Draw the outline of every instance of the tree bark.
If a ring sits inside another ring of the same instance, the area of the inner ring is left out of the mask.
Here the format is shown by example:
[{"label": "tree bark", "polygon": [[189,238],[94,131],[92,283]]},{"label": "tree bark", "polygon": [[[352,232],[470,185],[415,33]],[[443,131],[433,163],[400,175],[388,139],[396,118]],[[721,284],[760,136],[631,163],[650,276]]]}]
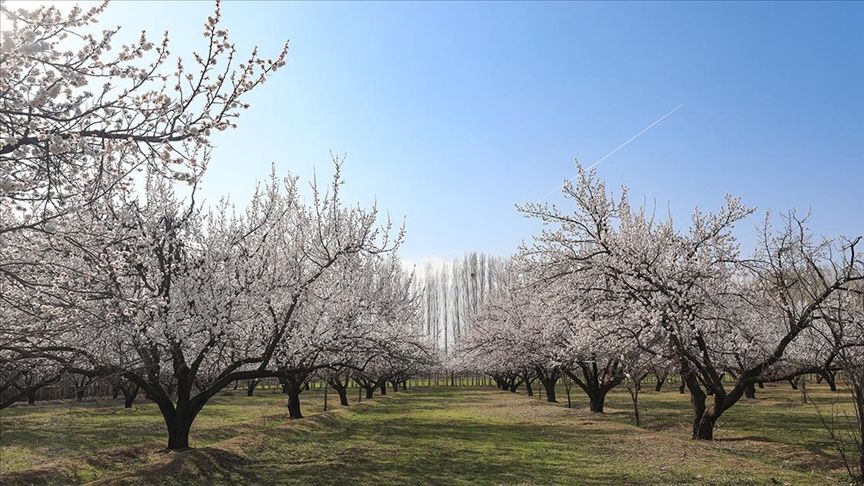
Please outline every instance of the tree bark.
[{"label": "tree bark", "polygon": [[169,438],[168,449],[176,451],[179,450],[184,450],[189,448],[189,438],[191,427],[193,420],[185,417],[179,417],[172,423],[167,424],[168,428]]},{"label": "tree bark", "polygon": [[340,403],[343,406],[349,406],[349,404],[347,396],[347,389],[343,388],[341,389],[336,389],[337,393],[339,397]]},{"label": "tree bark", "polygon": [[836,372],[829,371],[825,371],[825,372],[819,375],[829,384],[830,391],[835,392],[837,391],[836,380]]},{"label": "tree bark", "polygon": [[590,411],[596,413],[604,413],[605,400],[608,390],[599,389],[589,393]]},{"label": "tree bark", "polygon": [[255,389],[259,383],[259,380],[250,380],[248,381],[247,382],[247,397],[252,397]]},{"label": "tree bark", "polygon": [[756,389],[754,385],[755,384],[749,384],[745,386],[744,390],[744,394],[745,398],[751,399],[755,399],[756,397]]},{"label": "tree bark", "polygon": [[713,440],[713,433],[717,418],[710,415],[706,412],[699,419],[694,420],[693,439],[702,440]]},{"label": "tree bark", "polygon": [[185,396],[179,398],[176,407],[167,396],[153,397],[162,413],[168,432],[169,439],[168,444],[168,450],[175,451],[189,449],[189,436],[192,425],[197,414],[203,406],[203,401],[192,404]]},{"label": "tree bark", "polygon": [[[859,436],[856,442],[858,457],[858,469],[857,473],[860,480],[864,480],[864,370],[859,370],[855,371],[849,370],[849,383],[853,397],[853,400],[856,408],[855,413],[857,417],[859,431]],[[826,382],[829,377],[826,376]]]},{"label": "tree bark", "polygon": [[347,395],[347,386],[342,383],[340,379],[337,378],[328,380],[328,382],[332,388],[336,391],[338,395],[342,406],[349,406]]},{"label": "tree bark", "polygon": [[557,378],[546,378],[548,379],[540,380],[546,392],[546,401],[548,402],[557,403],[555,387],[557,382]]},{"label": "tree bark", "polygon": [[707,413],[706,401],[707,396],[700,388],[694,377],[690,376],[685,379],[685,386],[689,389],[691,397],[691,403],[694,413],[694,418],[692,430],[692,438],[700,440],[713,440],[713,431],[716,418]]},{"label": "tree bark", "polygon": [[710,407],[706,406],[707,395],[702,389],[699,382],[694,375],[690,374],[685,378],[687,387],[691,395],[691,403],[694,412],[693,431],[692,439],[701,440],[713,440],[713,432],[717,421],[723,412],[731,407],[744,395],[745,391],[753,383],[747,383],[739,380],[728,394],[724,388],[716,387],[712,396],[713,403]]},{"label": "tree bark", "polygon": [[627,387],[628,391],[630,395],[634,411],[634,422],[637,427],[641,426],[641,419],[639,407],[639,401],[638,403],[640,388],[637,383],[632,387]]},{"label": "tree bark", "polygon": [[140,388],[137,384],[131,383],[126,383],[125,385],[121,385],[120,388],[124,396],[124,408],[131,408],[139,392]]},{"label": "tree bark", "polygon": [[303,390],[304,384],[304,380],[299,380],[294,376],[290,374],[285,374],[278,378],[288,396],[288,400],[287,407],[289,411],[289,419],[293,420],[302,419],[300,400],[299,396]]},{"label": "tree bark", "polygon": [[589,398],[589,408],[591,412],[600,413],[604,413],[605,399],[609,391],[619,384],[623,381],[624,375],[618,372],[618,363],[610,363],[602,369],[598,368],[595,361],[590,363],[579,363],[578,369],[581,371],[582,378],[569,369],[563,372],[587,394]]},{"label": "tree bark", "polygon": [[302,419],[303,417],[301,412],[301,408],[299,396],[301,391],[300,387],[295,388],[291,387],[288,394],[288,401],[289,419],[293,420]]}]

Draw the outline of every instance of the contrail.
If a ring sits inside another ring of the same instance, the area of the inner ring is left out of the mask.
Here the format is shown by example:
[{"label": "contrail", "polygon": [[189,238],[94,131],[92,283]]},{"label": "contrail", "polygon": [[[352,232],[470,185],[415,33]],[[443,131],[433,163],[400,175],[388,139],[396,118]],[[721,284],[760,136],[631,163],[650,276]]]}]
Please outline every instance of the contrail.
[{"label": "contrail", "polygon": [[[611,156],[650,129],[661,122],[666,118],[675,112],[683,106],[683,102],[669,112],[652,123],[613,150],[598,160],[586,169],[586,171],[595,167],[604,160]],[[543,198],[544,200],[562,189],[563,184],[552,191]],[[577,177],[575,176],[569,179],[570,183]]]}]

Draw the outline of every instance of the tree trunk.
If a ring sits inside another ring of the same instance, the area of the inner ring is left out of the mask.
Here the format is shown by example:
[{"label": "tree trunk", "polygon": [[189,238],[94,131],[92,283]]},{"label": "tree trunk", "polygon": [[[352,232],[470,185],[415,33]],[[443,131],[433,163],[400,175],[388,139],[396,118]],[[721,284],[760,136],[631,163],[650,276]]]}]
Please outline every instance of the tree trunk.
[{"label": "tree trunk", "polygon": [[259,383],[259,380],[250,380],[248,381],[247,382],[247,397],[252,397],[255,389]]},{"label": "tree trunk", "polygon": [[140,388],[137,384],[128,383],[121,387],[121,390],[124,396],[124,408],[131,408],[139,392]]},{"label": "tree trunk", "polygon": [[756,390],[754,384],[749,384],[745,386],[744,390],[744,394],[745,398],[751,399],[755,399],[756,397]]},{"label": "tree trunk", "polygon": [[[855,408],[855,411],[853,419],[857,418],[858,432],[859,438],[852,436],[853,446],[853,451],[857,453],[858,457],[857,471],[858,479],[864,481],[864,370],[850,370],[845,371],[850,375],[847,377]],[[829,378],[826,375],[826,382]]]},{"label": "tree trunk", "polygon": [[398,384],[398,380],[394,381],[391,381],[392,389],[394,393],[399,391]]},{"label": "tree trunk", "polygon": [[589,398],[589,408],[591,412],[598,413],[604,413],[605,399],[609,391],[622,382],[625,376],[618,371],[618,363],[611,363],[601,371],[594,362],[591,363],[579,363],[581,377],[571,370],[564,370],[564,372],[572,381],[578,385]]},{"label": "tree trunk", "polygon": [[530,380],[526,380],[525,382],[526,386],[526,390],[527,396],[532,397],[534,396],[532,385]]},{"label": "tree trunk", "polygon": [[697,440],[713,440],[713,434],[714,426],[717,417],[709,412],[706,406],[706,402],[707,396],[700,386],[699,382],[693,373],[686,369],[686,365],[682,364],[682,371],[681,376],[682,382],[682,386],[686,387],[690,393],[690,398],[691,404],[694,414],[692,429],[692,439]]},{"label": "tree trunk", "polygon": [[296,384],[290,384],[288,390],[288,401],[289,419],[294,420],[303,418],[301,411],[300,399],[299,397],[302,390],[302,385]]},{"label": "tree trunk", "polygon": [[790,384],[793,390],[798,390],[798,382],[800,379],[800,377],[796,377],[795,379],[789,379],[788,381]]},{"label": "tree trunk", "polygon": [[386,380],[382,379],[381,380],[379,386],[380,391],[381,395],[386,395],[387,393],[387,384]]},{"label": "tree trunk", "polygon": [[163,416],[168,432],[168,450],[175,451],[189,449],[189,434],[194,420],[204,403],[203,401],[193,406],[187,398],[179,398],[176,407],[166,395],[153,398],[157,403]]},{"label": "tree trunk", "polygon": [[709,415],[706,410],[706,413],[698,419],[694,420],[693,435],[693,439],[702,440],[713,440],[713,434],[716,418]]},{"label": "tree trunk", "polygon": [[184,417],[178,417],[171,423],[167,424],[168,428],[169,438],[168,449],[173,451],[189,449],[189,436],[193,419]]},{"label": "tree trunk", "polygon": [[808,403],[807,391],[806,386],[806,376],[801,376],[800,379],[800,386],[802,401],[803,405]]},{"label": "tree trunk", "polygon": [[550,378],[546,379],[541,381],[542,384],[546,392],[546,401],[548,402],[557,403],[555,388],[558,379]]},{"label": "tree trunk", "polygon": [[[713,433],[716,417],[713,417],[707,412],[706,401],[707,396],[696,383],[690,383],[688,380],[685,384],[689,390],[691,395],[691,403],[694,413],[694,418],[692,432],[692,438],[700,440],[713,440]],[[691,381],[696,382],[695,377]]]},{"label": "tree trunk", "polygon": [[665,383],[665,378],[658,377],[654,388],[656,392],[660,392],[664,383]]},{"label": "tree trunk", "polygon": [[626,387],[630,395],[634,411],[634,422],[637,427],[641,426],[641,420],[639,407],[638,402],[640,388],[637,381],[636,386]]},{"label": "tree trunk", "polygon": [[370,387],[365,387],[366,393],[366,397],[364,398],[371,399],[373,398],[373,394],[376,387],[374,386],[368,386]]},{"label": "tree trunk", "polygon": [[825,371],[822,376],[829,385],[830,391],[835,392],[837,391],[836,380],[836,372]]},{"label": "tree trunk", "polygon": [[288,400],[287,407],[289,411],[289,420],[303,419],[301,411],[300,398],[299,399],[300,394],[303,390],[305,380],[301,379],[297,379],[297,377],[289,373],[277,377],[284,391],[288,396]]},{"label": "tree trunk", "polygon": [[338,379],[332,379],[328,381],[330,385],[337,393],[339,396],[341,406],[348,406],[349,404],[347,396],[347,387]]},{"label": "tree trunk", "polygon": [[35,405],[36,399],[36,393],[37,389],[31,388],[27,391],[27,401],[28,405]]},{"label": "tree trunk", "polygon": [[590,411],[596,413],[604,413],[605,400],[608,390],[600,389],[598,390],[592,390],[589,394],[590,407]]}]

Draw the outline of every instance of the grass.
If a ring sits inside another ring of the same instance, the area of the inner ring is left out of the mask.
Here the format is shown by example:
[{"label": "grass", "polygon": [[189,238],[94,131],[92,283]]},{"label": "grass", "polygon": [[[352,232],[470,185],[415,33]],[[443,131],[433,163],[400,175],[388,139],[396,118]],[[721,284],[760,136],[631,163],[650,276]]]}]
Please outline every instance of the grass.
[{"label": "grass", "polygon": [[[334,392],[329,399],[339,410],[323,414],[323,393],[314,389],[301,395],[306,420],[288,421],[285,396],[264,390],[249,399],[242,390],[234,396],[218,396],[203,409],[193,428],[191,442],[195,449],[180,453],[162,453],[165,443],[164,426],[155,405],[143,402],[125,411],[120,400],[13,407],[0,412],[0,483],[5,484],[202,484],[589,484],[838,484],[843,478],[842,465],[829,443],[813,406],[800,404],[800,395],[783,384],[759,390],[759,399],[743,401],[723,415],[715,442],[689,441],[689,399],[672,388],[662,392],[644,391],[640,398],[644,427],[631,426],[631,404],[625,390],[612,391],[607,402],[607,413],[600,415],[587,412],[587,398],[573,390],[574,409],[491,388],[416,388],[357,404],[356,393],[349,408],[340,408]],[[811,385],[810,394],[826,413],[837,397],[825,388]],[[562,388],[558,399],[567,402]]]}]

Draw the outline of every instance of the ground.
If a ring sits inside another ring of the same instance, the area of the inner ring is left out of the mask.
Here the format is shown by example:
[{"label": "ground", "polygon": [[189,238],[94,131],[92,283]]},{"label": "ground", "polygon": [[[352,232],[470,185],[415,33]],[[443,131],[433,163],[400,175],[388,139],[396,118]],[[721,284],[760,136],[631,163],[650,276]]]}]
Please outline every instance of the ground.
[{"label": "ground", "polygon": [[[517,484],[840,484],[844,477],[839,455],[833,450],[813,405],[801,403],[800,393],[783,384],[759,390],[759,399],[742,401],[721,418],[715,442],[689,440],[689,402],[672,387],[659,393],[644,390],[641,396],[643,427],[632,426],[631,402],[624,389],[610,394],[605,415],[589,413],[585,396],[573,391],[573,409],[567,409],[564,389],[559,391],[563,404],[548,404],[538,399],[490,388],[418,388],[358,403],[355,390],[350,405],[325,413],[320,389],[301,394],[307,419],[288,421],[285,396],[261,389],[250,399],[241,389],[229,397],[227,391],[206,406],[193,427],[190,452],[163,453],[166,440],[163,423],[154,404],[139,399],[133,409],[122,409],[122,400],[12,407],[0,412],[0,484],[289,484],[439,484],[444,485]],[[818,401],[822,415],[829,418],[836,396],[823,387],[810,386],[810,396]],[[331,408],[336,395],[329,396]]]}]

